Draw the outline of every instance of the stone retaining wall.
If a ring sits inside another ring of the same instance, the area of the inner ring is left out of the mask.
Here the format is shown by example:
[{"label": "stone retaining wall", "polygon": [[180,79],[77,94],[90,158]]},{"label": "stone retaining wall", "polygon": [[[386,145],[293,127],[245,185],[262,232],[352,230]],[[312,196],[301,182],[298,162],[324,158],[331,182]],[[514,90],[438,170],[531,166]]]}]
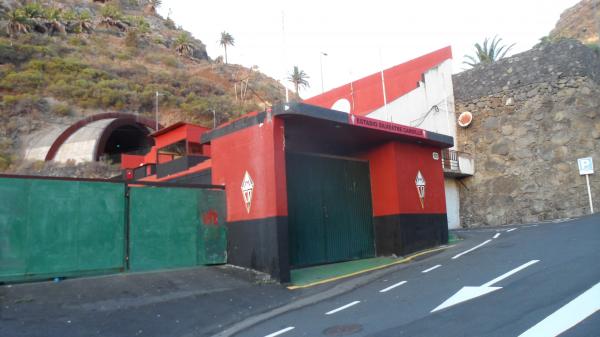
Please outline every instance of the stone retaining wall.
[{"label": "stone retaining wall", "polygon": [[[489,67],[472,70],[467,74],[455,75],[456,112],[471,111],[474,117],[473,123],[466,129],[459,128],[457,136],[458,149],[473,154],[475,161],[475,176],[461,180],[464,184],[461,190],[461,222],[463,226],[504,225],[514,223],[528,223],[589,214],[589,206],[584,178],[578,174],[577,158],[593,156],[597,174],[590,176],[596,211],[600,210],[600,88],[595,73],[581,71],[589,68],[588,64],[572,59],[565,62],[569,65],[539,62],[537,69],[558,69],[546,75],[537,72],[538,78],[519,75],[526,84],[498,87],[501,78],[514,79],[513,75],[502,76],[497,70],[505,68],[501,64],[490,77]],[[526,53],[518,55],[518,60],[504,60],[504,64],[511,64],[512,69],[526,69],[532,56]],[[563,55],[548,55],[547,60],[563,60]],[[549,49],[559,53],[568,52],[563,47]],[[473,83],[484,83],[489,84],[480,88],[472,88]],[[581,45],[568,50],[587,48]],[[475,82],[464,83],[465,77]],[[465,92],[465,87],[476,93]],[[598,63],[598,57],[589,61]],[[539,52],[533,49],[533,55]],[[480,93],[487,94],[476,97]]]}]

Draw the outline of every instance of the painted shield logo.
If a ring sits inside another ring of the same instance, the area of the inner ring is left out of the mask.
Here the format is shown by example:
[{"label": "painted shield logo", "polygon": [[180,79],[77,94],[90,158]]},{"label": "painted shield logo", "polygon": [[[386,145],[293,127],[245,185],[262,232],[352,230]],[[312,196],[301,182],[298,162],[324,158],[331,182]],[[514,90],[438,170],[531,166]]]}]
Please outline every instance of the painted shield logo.
[{"label": "painted shield logo", "polygon": [[424,209],[424,205],[425,191],[426,182],[421,172],[419,170],[415,180],[415,182],[416,186],[420,200],[421,205],[422,209]]},{"label": "painted shield logo", "polygon": [[252,195],[254,186],[254,183],[251,177],[247,171],[246,171],[241,185],[241,189],[242,191],[243,197],[247,211],[248,214],[250,211],[252,199]]}]

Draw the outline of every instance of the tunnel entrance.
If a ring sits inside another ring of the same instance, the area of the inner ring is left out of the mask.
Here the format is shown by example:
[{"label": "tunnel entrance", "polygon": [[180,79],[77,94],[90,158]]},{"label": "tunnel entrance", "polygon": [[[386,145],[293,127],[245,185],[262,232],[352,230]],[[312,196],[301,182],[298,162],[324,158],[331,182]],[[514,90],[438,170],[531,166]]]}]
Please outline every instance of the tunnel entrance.
[{"label": "tunnel entrance", "polygon": [[96,160],[107,160],[113,163],[121,163],[121,153],[131,154],[142,155],[147,153],[153,145],[153,141],[151,137],[149,137],[150,131],[144,126],[137,124],[129,124],[125,125],[122,125],[115,128],[108,128],[99,143]]}]

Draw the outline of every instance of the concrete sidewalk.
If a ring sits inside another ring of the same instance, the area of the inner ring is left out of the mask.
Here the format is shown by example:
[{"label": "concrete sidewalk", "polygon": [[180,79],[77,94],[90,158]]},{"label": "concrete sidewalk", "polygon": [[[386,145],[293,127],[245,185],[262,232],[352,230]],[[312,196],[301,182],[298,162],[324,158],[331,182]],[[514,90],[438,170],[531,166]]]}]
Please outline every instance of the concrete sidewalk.
[{"label": "concrete sidewalk", "polygon": [[70,279],[60,282],[43,282],[0,286],[0,336],[14,337],[25,336],[29,337],[104,336],[155,336],[159,337],[188,335],[207,336],[217,332],[236,322],[290,302],[306,292],[291,292],[281,285],[265,282],[262,275],[228,266],[221,266],[149,273],[123,274],[90,278]]}]

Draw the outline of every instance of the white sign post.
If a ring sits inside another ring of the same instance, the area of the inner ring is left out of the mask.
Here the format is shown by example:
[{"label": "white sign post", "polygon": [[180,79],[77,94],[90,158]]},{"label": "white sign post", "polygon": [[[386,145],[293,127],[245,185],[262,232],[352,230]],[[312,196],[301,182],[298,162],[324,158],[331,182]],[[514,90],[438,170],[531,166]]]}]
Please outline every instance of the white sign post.
[{"label": "white sign post", "polygon": [[591,212],[593,215],[594,211],[593,204],[590,185],[589,179],[589,175],[594,173],[593,161],[592,157],[587,157],[585,158],[579,158],[578,160],[578,164],[580,175],[585,175],[586,177],[587,188],[590,206]]}]

